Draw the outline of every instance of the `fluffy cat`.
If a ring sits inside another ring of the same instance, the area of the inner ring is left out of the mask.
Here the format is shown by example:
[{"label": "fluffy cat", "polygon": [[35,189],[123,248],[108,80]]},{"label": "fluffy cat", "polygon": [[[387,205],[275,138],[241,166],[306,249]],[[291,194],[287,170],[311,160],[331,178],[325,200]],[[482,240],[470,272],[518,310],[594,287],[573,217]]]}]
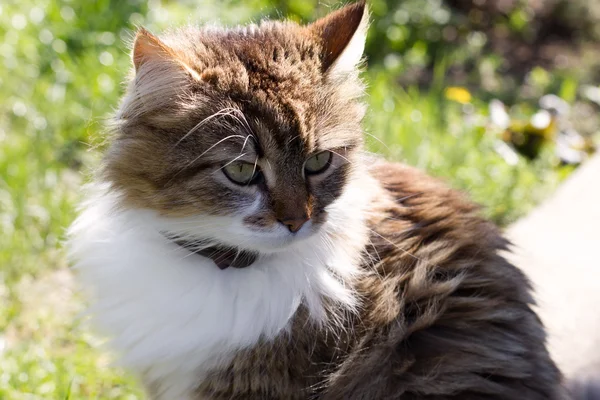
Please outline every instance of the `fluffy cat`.
[{"label": "fluffy cat", "polygon": [[560,374],[546,350],[544,329],[532,308],[531,288],[523,274],[498,254],[508,245],[493,225],[480,217],[477,208],[457,192],[412,168],[367,157],[362,150],[363,87],[358,74],[369,19],[364,1],[344,7],[307,26],[274,21],[233,29],[185,28],[157,37],[141,28],[133,46],[134,75],[114,121],[114,138],[79,217],[70,229],[69,251],[80,279],[89,290],[94,320],[120,354],[122,363],[138,373],[152,399],[504,399],[565,399]]}]

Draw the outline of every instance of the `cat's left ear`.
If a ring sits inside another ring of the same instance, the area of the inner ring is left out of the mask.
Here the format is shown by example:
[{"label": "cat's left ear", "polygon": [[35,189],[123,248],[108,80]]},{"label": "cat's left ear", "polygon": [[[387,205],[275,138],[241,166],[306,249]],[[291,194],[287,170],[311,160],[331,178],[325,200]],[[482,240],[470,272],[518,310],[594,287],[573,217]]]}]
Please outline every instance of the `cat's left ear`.
[{"label": "cat's left ear", "polygon": [[323,72],[334,75],[339,75],[355,71],[362,57],[369,23],[369,15],[366,1],[362,0],[337,10],[323,18],[316,21],[308,26],[309,30],[320,40],[322,47],[322,52],[321,56]]},{"label": "cat's left ear", "polygon": [[139,73],[144,66],[149,70],[171,71],[174,75],[178,70],[187,72],[188,75],[197,80],[200,79],[197,72],[192,69],[184,60],[180,54],[178,54],[159,39],[144,28],[140,28],[135,37],[132,52],[132,59],[136,73]]}]

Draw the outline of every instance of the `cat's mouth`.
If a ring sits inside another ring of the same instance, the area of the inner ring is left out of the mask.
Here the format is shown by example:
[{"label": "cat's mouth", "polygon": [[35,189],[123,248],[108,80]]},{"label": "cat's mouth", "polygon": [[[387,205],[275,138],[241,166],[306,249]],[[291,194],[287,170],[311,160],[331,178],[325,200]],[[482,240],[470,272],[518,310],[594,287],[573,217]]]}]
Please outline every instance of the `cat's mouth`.
[{"label": "cat's mouth", "polygon": [[245,268],[253,264],[258,259],[258,253],[253,251],[245,250],[225,245],[218,244],[207,247],[199,247],[198,242],[196,241],[170,237],[169,235],[164,235],[174,243],[192,253],[211,259],[217,267],[223,270],[229,267],[238,268]]}]

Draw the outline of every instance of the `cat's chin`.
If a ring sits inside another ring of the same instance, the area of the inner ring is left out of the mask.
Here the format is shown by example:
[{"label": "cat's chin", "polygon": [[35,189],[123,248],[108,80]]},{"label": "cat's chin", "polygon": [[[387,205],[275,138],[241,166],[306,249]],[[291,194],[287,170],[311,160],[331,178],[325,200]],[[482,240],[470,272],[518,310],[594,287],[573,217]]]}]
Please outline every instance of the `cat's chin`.
[{"label": "cat's chin", "polygon": [[248,241],[248,246],[252,250],[262,253],[277,253],[296,248],[308,240],[315,237],[318,234],[320,227],[309,221],[298,232],[292,233],[285,229],[276,229],[270,232],[258,231],[249,231],[254,238]]}]

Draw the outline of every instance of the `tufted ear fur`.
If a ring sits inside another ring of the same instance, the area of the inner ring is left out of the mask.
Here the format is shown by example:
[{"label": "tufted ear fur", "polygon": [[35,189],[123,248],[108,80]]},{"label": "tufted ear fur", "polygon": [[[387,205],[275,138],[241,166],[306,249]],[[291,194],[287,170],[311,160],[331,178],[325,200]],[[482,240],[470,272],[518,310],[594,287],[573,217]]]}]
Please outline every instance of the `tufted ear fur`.
[{"label": "tufted ear fur", "polygon": [[369,17],[368,9],[365,1],[363,0],[339,9],[309,25],[309,29],[318,37],[322,45],[322,55],[321,53],[323,71],[333,75],[338,75],[348,73],[355,70],[362,57],[364,50]]},{"label": "tufted ear fur", "polygon": [[136,72],[139,71],[142,66],[147,63],[151,63],[160,62],[175,58],[172,50],[162,43],[163,42],[144,28],[140,28],[136,34],[133,47],[132,59]]},{"label": "tufted ear fur", "polygon": [[127,96],[123,100],[120,112],[116,117],[127,119],[135,118],[159,109],[164,109],[173,105],[181,95],[186,87],[192,83],[201,79],[199,73],[188,65],[184,56],[166,44],[144,28],[139,28],[134,41],[132,52],[132,60],[135,72],[135,76],[130,85]]},{"label": "tufted ear fur", "polygon": [[150,66],[163,67],[167,64],[174,64],[183,69],[195,79],[200,79],[198,73],[188,66],[182,58],[173,50],[165,44],[157,37],[152,34],[144,28],[140,28],[137,33],[134,42],[132,56],[132,60],[137,74],[143,66]]}]

